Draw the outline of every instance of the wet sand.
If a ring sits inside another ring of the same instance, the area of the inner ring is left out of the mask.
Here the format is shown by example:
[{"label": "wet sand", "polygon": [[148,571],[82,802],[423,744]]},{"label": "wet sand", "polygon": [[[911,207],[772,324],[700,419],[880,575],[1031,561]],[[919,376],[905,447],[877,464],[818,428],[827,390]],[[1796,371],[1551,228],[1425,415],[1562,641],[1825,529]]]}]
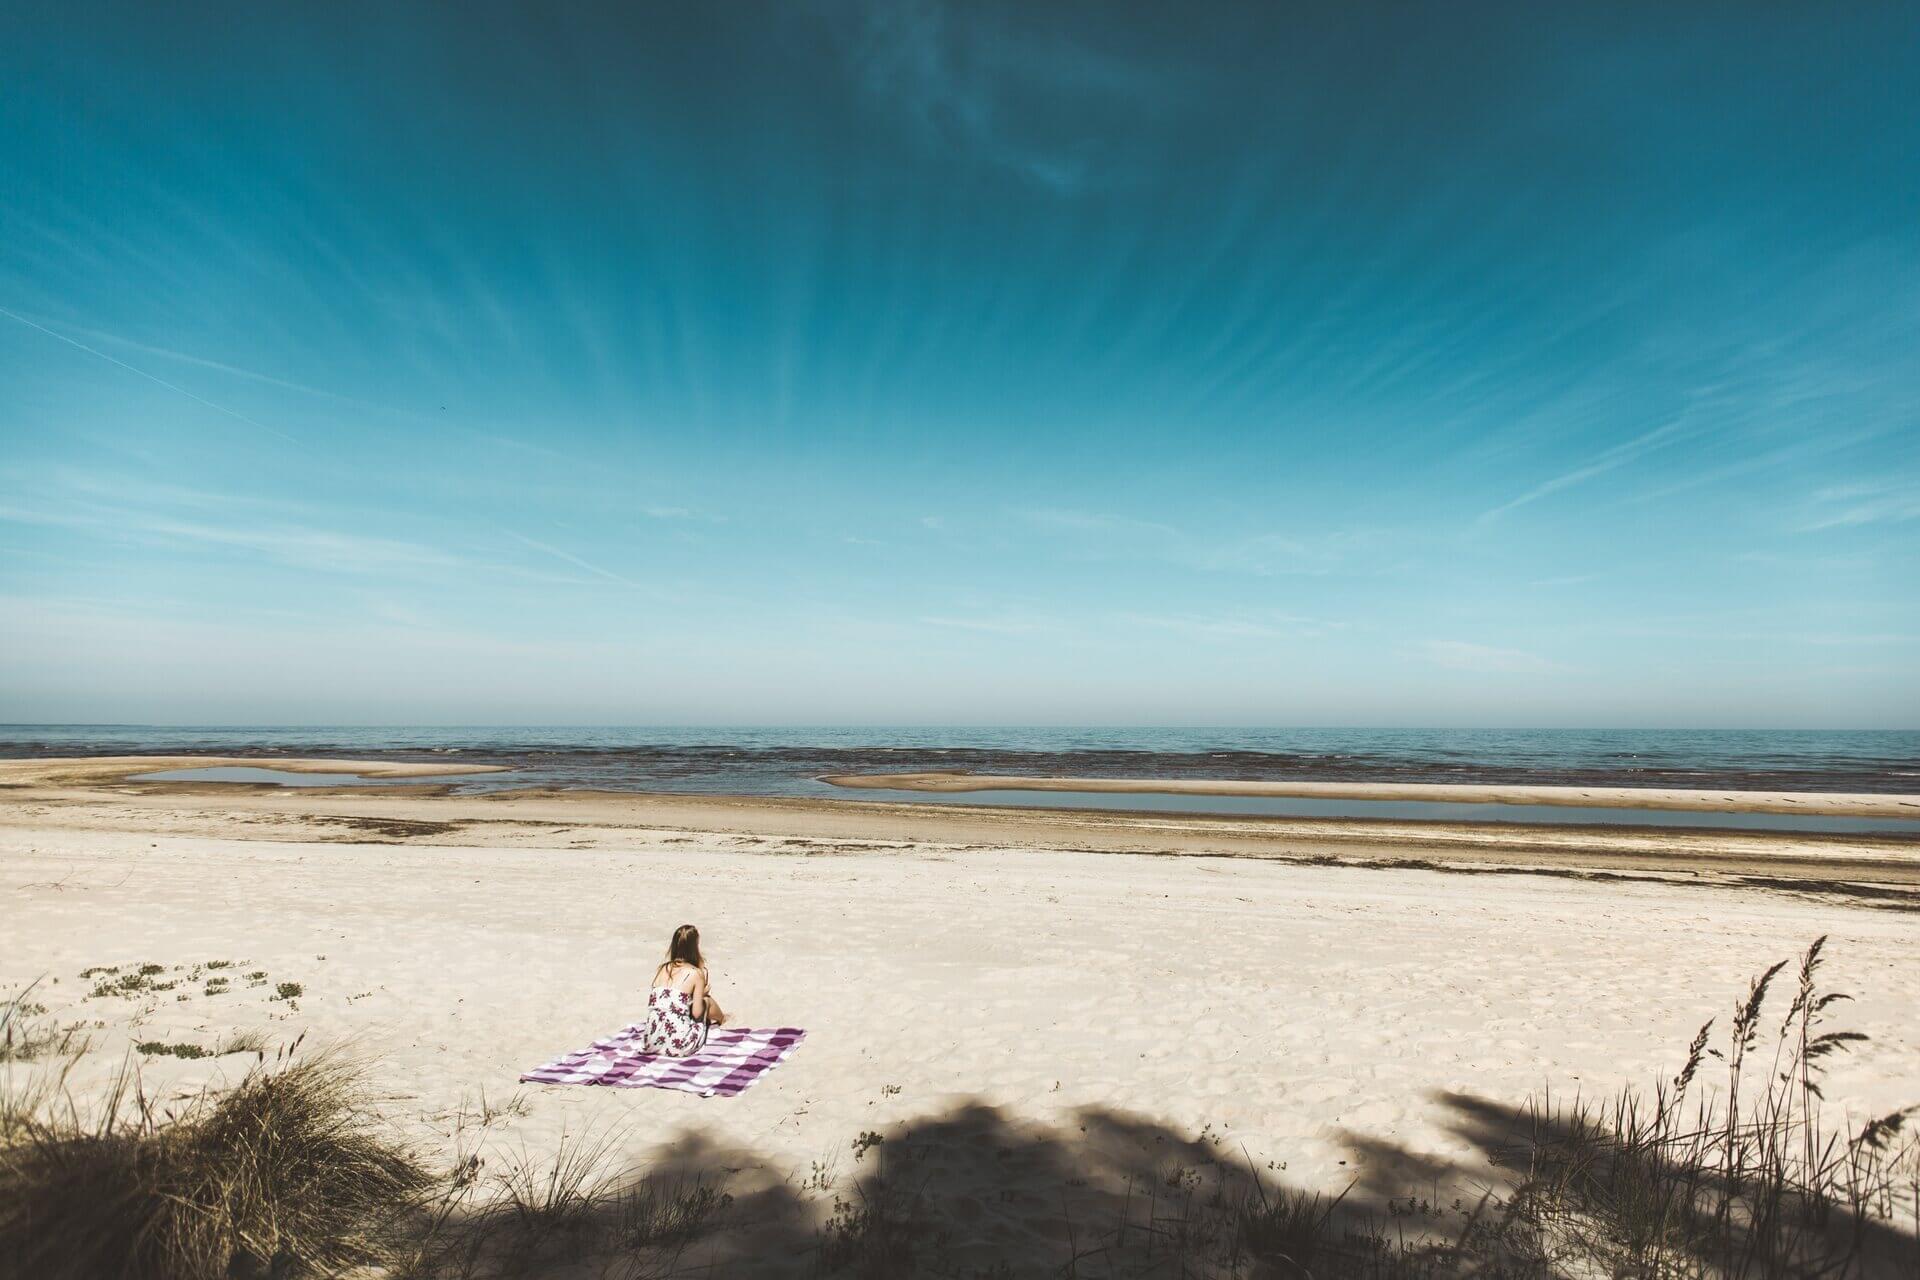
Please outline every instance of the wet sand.
[{"label": "wet sand", "polygon": [[1828,793],[1579,786],[1375,783],[1205,779],[1158,779],[1014,776],[943,772],[825,776],[822,781],[851,789],[881,789],[950,793],[1007,791],[1216,796],[1248,796],[1440,803],[1524,805],[1727,813],[1760,813],[1920,820],[1920,796],[1870,793]]},{"label": "wet sand", "polygon": [[178,756],[109,756],[29,759],[0,761],[0,786],[83,785],[119,782],[138,774],[185,769],[267,767],[284,772],[321,775],[335,774],[377,778],[437,778],[459,775],[507,772],[505,765],[386,761],[359,761],[324,758],[278,758],[251,756],[182,755]]}]

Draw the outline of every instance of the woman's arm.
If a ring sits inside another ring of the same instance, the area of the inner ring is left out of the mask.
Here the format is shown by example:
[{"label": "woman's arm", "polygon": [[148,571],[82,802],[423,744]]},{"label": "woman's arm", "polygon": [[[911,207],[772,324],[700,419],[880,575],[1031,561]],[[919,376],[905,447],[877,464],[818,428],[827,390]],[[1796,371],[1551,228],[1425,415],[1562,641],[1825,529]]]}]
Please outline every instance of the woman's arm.
[{"label": "woman's arm", "polygon": [[704,1019],[707,1015],[708,993],[708,977],[706,969],[697,970],[688,988],[691,999],[691,1011],[694,1017]]},{"label": "woman's arm", "polygon": [[703,1017],[711,1026],[727,1025],[728,1017],[710,991],[710,976],[707,970],[703,968],[699,972],[697,982],[701,997],[701,1002],[695,1009],[696,1016]]}]

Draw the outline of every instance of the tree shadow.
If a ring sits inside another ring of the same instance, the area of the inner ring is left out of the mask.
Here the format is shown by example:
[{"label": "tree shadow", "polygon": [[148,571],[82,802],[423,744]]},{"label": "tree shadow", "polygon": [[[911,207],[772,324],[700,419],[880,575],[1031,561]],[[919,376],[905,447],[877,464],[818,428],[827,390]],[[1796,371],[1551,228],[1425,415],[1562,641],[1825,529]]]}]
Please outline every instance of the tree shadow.
[{"label": "tree shadow", "polygon": [[[1466,1154],[1450,1161],[1367,1135],[1345,1134],[1355,1173],[1352,1185],[1315,1188],[1289,1183],[1245,1153],[1123,1111],[1092,1106],[1054,1124],[1025,1120],[978,1101],[853,1139],[845,1157],[803,1184],[775,1176],[756,1153],[689,1137],[627,1184],[651,1188],[652,1209],[609,1195],[577,1237],[573,1271],[535,1272],[523,1253],[517,1274],[588,1274],[625,1280],[696,1274],[976,1280],[1006,1277],[1345,1277],[1392,1280],[1472,1275],[1541,1278],[1594,1271],[1751,1277],[1912,1276],[1920,1260],[1917,1238],[1855,1206],[1829,1202],[1817,1213],[1791,1190],[1751,1186],[1731,1214],[1714,1210],[1716,1173],[1686,1160],[1686,1148],[1630,1150],[1586,1111],[1548,1112],[1463,1094],[1432,1095]],[[690,1216],[661,1211],[691,1194],[731,1197]]]},{"label": "tree shadow", "polygon": [[[1258,1172],[1244,1154],[1122,1111],[1087,1107],[1057,1126],[1027,1121],[977,1101],[856,1139],[841,1157],[803,1181],[776,1177],[758,1153],[689,1135],[643,1167],[622,1168],[609,1158],[573,1197],[518,1213],[496,1198],[445,1215],[417,1273],[431,1277],[648,1280],[685,1275],[1001,1278],[1020,1277],[1297,1276],[1303,1226],[1330,1242],[1360,1228],[1364,1207],[1280,1184]],[[1248,1217],[1298,1205],[1312,1212],[1266,1240],[1248,1239]]]}]

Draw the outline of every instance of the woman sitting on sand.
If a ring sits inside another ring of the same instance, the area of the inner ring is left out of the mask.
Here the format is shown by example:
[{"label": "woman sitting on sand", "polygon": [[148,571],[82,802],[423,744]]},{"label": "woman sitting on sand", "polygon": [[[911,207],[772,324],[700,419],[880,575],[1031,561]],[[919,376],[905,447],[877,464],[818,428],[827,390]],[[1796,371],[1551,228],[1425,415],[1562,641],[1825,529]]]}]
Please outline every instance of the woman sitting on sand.
[{"label": "woman sitting on sand", "polygon": [[704,1046],[709,1026],[723,1025],[726,1017],[710,993],[708,972],[700,952],[698,929],[691,924],[677,927],[670,942],[666,960],[655,970],[648,1002],[648,1012],[640,1052],[676,1057],[691,1056]]}]

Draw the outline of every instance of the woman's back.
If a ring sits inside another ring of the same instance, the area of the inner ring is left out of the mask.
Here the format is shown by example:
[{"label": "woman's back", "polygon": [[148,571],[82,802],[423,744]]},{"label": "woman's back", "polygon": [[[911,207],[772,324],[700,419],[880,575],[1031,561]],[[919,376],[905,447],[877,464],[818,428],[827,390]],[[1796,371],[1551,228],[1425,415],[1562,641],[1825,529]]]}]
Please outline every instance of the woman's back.
[{"label": "woman's back", "polygon": [[642,1040],[642,1051],[681,1057],[697,1052],[705,1043],[708,1021],[701,997],[696,994],[700,986],[701,970],[691,965],[670,963],[661,965],[656,971],[648,1001],[646,1022]]}]

